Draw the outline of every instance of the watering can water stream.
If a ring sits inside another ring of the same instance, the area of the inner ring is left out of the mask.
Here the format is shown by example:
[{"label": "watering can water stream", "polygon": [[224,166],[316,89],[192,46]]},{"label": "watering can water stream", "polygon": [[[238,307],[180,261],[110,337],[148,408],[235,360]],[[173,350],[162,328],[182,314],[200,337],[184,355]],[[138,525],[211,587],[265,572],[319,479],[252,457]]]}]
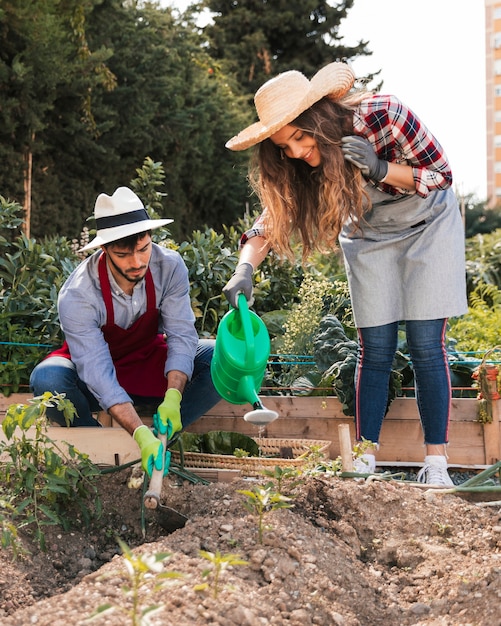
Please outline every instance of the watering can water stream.
[{"label": "watering can water stream", "polygon": [[254,409],[244,415],[244,420],[259,426],[264,426],[278,418],[278,413],[267,409],[263,406],[258,396],[270,352],[270,338],[264,322],[253,312],[249,310],[245,294],[238,294],[238,309],[231,309],[221,320],[218,329],[213,357],[211,363],[211,374],[214,385],[221,397],[234,404],[250,403]]}]

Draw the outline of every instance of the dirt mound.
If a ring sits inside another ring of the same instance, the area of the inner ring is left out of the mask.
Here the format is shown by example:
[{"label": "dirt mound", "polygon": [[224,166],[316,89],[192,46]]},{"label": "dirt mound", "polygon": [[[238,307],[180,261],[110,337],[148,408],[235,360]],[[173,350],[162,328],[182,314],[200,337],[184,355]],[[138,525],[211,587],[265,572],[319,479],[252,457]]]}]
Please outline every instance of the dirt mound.
[{"label": "dirt mound", "polygon": [[[114,609],[96,616],[91,623],[100,626],[123,626],[127,624],[194,626],[209,624],[224,626],[298,625],[465,626],[492,626],[501,623],[501,518],[499,506],[482,506],[453,495],[446,495],[395,482],[347,480],[329,476],[310,477],[292,491],[292,508],[275,509],[265,515],[262,544],[258,538],[258,520],[244,507],[245,496],[238,491],[252,489],[265,481],[238,480],[231,483],[177,486],[171,478],[165,480],[163,500],[190,518],[186,526],[167,536],[149,511],[142,535],[140,491],[128,488],[129,470],[99,479],[104,515],[92,529],[64,531],[53,526],[47,530],[47,552],[40,552],[26,536],[25,543],[31,554],[13,561],[7,551],[0,551],[0,621],[3,626],[79,626],[89,623],[88,618],[102,605],[108,604]],[[165,579],[151,573],[139,590],[136,602],[141,609],[157,606],[140,622],[131,621],[132,596],[122,589],[131,583],[116,540],[117,534],[133,550],[133,556],[170,554],[162,563]],[[228,566],[217,585],[212,575],[203,576],[212,564],[199,551],[234,559],[238,557],[248,564]]]}]

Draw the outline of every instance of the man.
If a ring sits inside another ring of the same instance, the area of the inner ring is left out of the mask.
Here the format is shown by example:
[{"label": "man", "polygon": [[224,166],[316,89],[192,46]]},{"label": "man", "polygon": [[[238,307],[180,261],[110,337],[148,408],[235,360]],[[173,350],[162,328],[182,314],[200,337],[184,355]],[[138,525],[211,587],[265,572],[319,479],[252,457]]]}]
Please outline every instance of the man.
[{"label": "man", "polygon": [[[171,437],[204,414],[221,399],[211,381],[210,366],[215,342],[208,340],[199,340],[190,301],[188,272],[180,254],[152,243],[151,230],[172,223],[170,219],[151,220],[138,196],[129,188],[119,187],[112,196],[100,194],[95,203],[96,237],[81,250],[101,249],[81,263],[67,279],[58,297],[58,313],[65,340],[61,348],[53,352],[33,370],[30,381],[33,393],[37,396],[47,391],[62,393],[74,404],[77,415],[72,426],[100,426],[91,413],[104,409],[140,446],[143,469],[150,475],[154,467],[160,469],[163,464],[163,445],[140,419],[133,402],[158,405],[158,431]],[[50,420],[65,424],[61,414],[55,407],[46,411]]]}]

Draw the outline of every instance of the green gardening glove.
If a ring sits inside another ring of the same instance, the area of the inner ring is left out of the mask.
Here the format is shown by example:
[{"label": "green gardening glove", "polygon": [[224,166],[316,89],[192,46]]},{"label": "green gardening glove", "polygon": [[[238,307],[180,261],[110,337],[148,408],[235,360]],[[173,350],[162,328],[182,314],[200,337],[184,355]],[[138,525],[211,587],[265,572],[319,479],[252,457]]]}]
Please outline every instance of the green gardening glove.
[{"label": "green gardening glove", "polygon": [[179,390],[171,388],[166,391],[164,399],[157,409],[158,419],[155,424],[160,434],[167,434],[167,438],[170,439],[177,432],[181,431],[183,427],[181,419],[180,406],[182,396]]},{"label": "green gardening glove", "polygon": [[147,426],[143,424],[134,430],[133,437],[141,450],[142,468],[151,477],[152,473],[154,469],[161,470],[163,466],[163,461],[164,451],[162,443],[157,439],[153,433]]}]

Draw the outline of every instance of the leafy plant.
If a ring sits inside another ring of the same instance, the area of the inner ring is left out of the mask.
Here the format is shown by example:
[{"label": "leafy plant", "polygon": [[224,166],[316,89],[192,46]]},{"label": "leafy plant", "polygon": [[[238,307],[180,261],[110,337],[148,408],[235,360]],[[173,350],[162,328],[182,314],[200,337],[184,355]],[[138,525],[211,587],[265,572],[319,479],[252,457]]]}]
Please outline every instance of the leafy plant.
[{"label": "leafy plant", "polygon": [[18,529],[12,521],[15,512],[15,508],[12,503],[13,496],[8,491],[4,485],[0,485],[0,547],[3,549],[11,549],[14,559],[20,554],[26,553],[19,538]]},{"label": "leafy plant", "polygon": [[291,502],[292,498],[283,495],[273,490],[271,486],[264,487],[260,486],[256,486],[253,490],[238,490],[237,492],[247,497],[243,505],[253,514],[257,517],[258,535],[258,539],[259,543],[263,544],[264,521],[265,515],[271,511],[283,508],[290,508],[294,505]]},{"label": "leafy plant", "polygon": [[488,234],[479,234],[466,240],[466,268],[468,288],[469,293],[482,284],[492,285],[501,289],[501,229],[498,229]]},{"label": "leafy plant", "polygon": [[290,492],[298,485],[302,483],[301,476],[301,471],[298,467],[287,466],[283,467],[279,466],[275,466],[273,470],[267,469],[262,470],[261,474],[264,476],[272,479],[272,481],[265,486],[271,488],[275,487],[276,492],[280,494],[284,494],[285,488]]},{"label": "leafy plant", "polygon": [[18,231],[23,210],[19,204],[8,202],[0,195],[0,233],[6,233],[0,239],[0,326],[2,340],[0,344],[0,391],[6,396],[18,391],[22,384],[26,384],[30,373],[35,364],[44,357],[52,346],[59,344],[62,340],[57,314],[57,297],[60,287],[79,261],[67,239],[58,237],[38,243]]},{"label": "leafy plant", "polygon": [[[54,395],[48,392],[32,399],[26,404],[12,404],[7,411],[1,426],[7,441],[0,443],[0,455],[6,459],[0,468],[0,484],[8,485],[8,500],[11,506],[4,510],[4,518],[19,528],[34,529],[34,535],[42,550],[46,548],[43,528],[48,525],[60,525],[66,530],[79,519],[86,524],[90,523],[92,516],[100,516],[101,504],[93,479],[100,474],[98,468],[89,460],[88,456],[77,451],[75,447],[68,444],[66,455],[47,434],[47,424],[46,411],[48,407],[55,407],[63,413],[67,421],[71,421],[75,414],[74,406],[60,394]],[[31,427],[34,431],[33,437],[30,432]]]},{"label": "leafy plant", "polygon": [[201,336],[209,336],[215,333],[220,319],[228,311],[228,304],[222,292],[223,287],[231,276],[237,261],[237,256],[229,248],[224,246],[224,235],[216,233],[213,229],[208,228],[204,231],[193,231],[190,241],[185,241],[176,247],[186,264],[189,275],[191,300],[196,319],[196,326]]},{"label": "leafy plant", "polygon": [[461,317],[450,321],[449,336],[455,340],[455,350],[466,352],[483,352],[501,343],[501,289],[495,286],[484,283],[479,283],[469,296],[469,308],[468,313]]},{"label": "leafy plant", "polygon": [[153,605],[146,607],[142,607],[140,601],[140,592],[143,587],[149,585],[151,578],[155,580],[155,589],[161,588],[161,582],[165,579],[180,578],[181,574],[173,572],[163,572],[163,562],[171,555],[167,553],[159,553],[152,555],[148,554],[136,555],[120,538],[116,538],[123,553],[125,567],[128,578],[128,583],[122,587],[122,591],[131,604],[131,608],[118,607],[108,603],[100,606],[96,610],[86,621],[91,621],[109,612],[117,610],[129,619],[131,626],[147,626],[151,623],[149,618],[163,605]]},{"label": "leafy plant", "polygon": [[195,586],[195,591],[200,591],[211,587],[213,596],[216,599],[221,589],[220,584],[222,575],[230,567],[248,565],[248,562],[242,559],[239,555],[233,554],[221,554],[218,550],[214,553],[202,550],[199,555],[210,562],[210,566],[202,571],[202,576],[209,579],[209,582]]}]

